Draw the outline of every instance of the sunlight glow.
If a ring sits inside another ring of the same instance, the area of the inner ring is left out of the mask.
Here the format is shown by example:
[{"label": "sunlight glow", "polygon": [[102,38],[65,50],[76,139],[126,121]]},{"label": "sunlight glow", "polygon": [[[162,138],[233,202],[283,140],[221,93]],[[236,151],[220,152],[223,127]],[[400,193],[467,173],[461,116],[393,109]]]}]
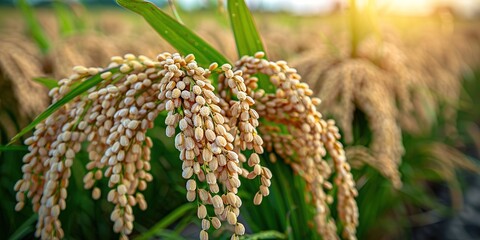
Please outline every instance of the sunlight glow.
[{"label": "sunlight glow", "polygon": [[[471,17],[480,14],[480,0],[357,0],[357,4],[361,5],[374,1],[379,9],[388,13],[406,15],[427,15],[433,12],[437,6],[448,7],[457,13],[467,17]],[[336,6],[347,6],[349,1],[350,0],[246,0],[247,3],[252,10],[259,9],[269,11],[282,11],[297,14],[307,14],[328,13],[335,9]],[[193,10],[207,6],[212,1],[202,0],[176,0],[185,10]]]}]

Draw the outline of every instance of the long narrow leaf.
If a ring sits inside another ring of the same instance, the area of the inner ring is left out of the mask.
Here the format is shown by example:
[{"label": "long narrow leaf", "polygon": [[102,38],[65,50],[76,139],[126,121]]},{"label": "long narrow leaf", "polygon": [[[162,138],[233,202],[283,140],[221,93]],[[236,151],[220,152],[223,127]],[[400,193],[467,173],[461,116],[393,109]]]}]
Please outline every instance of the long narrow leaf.
[{"label": "long narrow leaf", "polygon": [[32,6],[28,2],[27,0],[18,0],[17,3],[27,24],[28,30],[30,34],[37,44],[42,53],[47,53],[50,48],[50,41],[45,33],[43,28],[40,24]]},{"label": "long narrow leaf", "polygon": [[162,219],[156,224],[148,231],[144,233],[135,240],[144,240],[149,239],[153,237],[158,233],[159,233],[173,223],[182,217],[188,212],[193,210],[195,206],[194,204],[188,203],[177,208],[172,212],[168,215]]},{"label": "long narrow leaf", "polygon": [[64,36],[68,36],[76,31],[74,15],[69,8],[68,3],[59,0],[55,0],[52,4],[56,16],[58,20],[60,33]]},{"label": "long narrow leaf", "polygon": [[0,145],[0,152],[11,151],[28,151],[28,147],[27,146],[19,145],[12,145],[8,146]]},{"label": "long narrow leaf", "polygon": [[286,235],[277,231],[271,230],[269,231],[263,231],[258,233],[246,235],[240,239],[244,240],[249,240],[268,239],[286,239]]},{"label": "long narrow leaf", "polygon": [[33,233],[35,228],[34,225],[34,224],[38,216],[39,215],[35,214],[31,216],[7,239],[12,240],[24,239],[27,235]]},{"label": "long narrow leaf", "polygon": [[161,239],[178,240],[185,240],[185,237],[181,236],[180,234],[170,230],[164,229],[162,229],[157,232],[156,232],[155,236],[160,238],[157,239]]},{"label": "long narrow leaf", "polygon": [[[261,51],[265,52],[262,41],[259,34],[255,24],[252,15],[249,10],[244,0],[228,0],[227,6],[231,24],[235,39],[239,58],[245,55],[252,56],[257,52]],[[268,93],[274,93],[275,91],[274,86],[270,83],[269,79],[266,75],[260,74],[258,76],[259,81],[258,83],[260,88],[265,90]]]},{"label": "long narrow leaf", "polygon": [[238,53],[239,57],[246,55],[252,56],[259,51],[264,51],[262,41],[258,32],[252,16],[247,6],[243,0],[228,0],[228,10],[230,18],[231,24],[235,39]]},{"label": "long narrow leaf", "polygon": [[186,27],[165,13],[152,3],[141,0],[117,0],[117,3],[123,7],[139,14],[168,42],[183,55],[194,54],[199,65],[207,68],[212,62],[216,62],[220,65],[229,62],[226,57],[221,54],[215,49],[201,38]]},{"label": "long narrow leaf", "polygon": [[64,96],[64,97],[48,107],[48,108],[33,120],[28,126],[23,129],[15,136],[12,139],[7,145],[9,145],[18,140],[22,136],[32,130],[36,125],[44,120],[52,114],[61,107],[76,97],[87,91],[87,90],[101,82],[103,80],[100,75],[104,72],[109,71],[113,73],[118,72],[118,67],[103,71],[93,76],[81,83]]},{"label": "long narrow leaf", "polygon": [[54,87],[58,87],[58,84],[57,80],[45,77],[36,77],[38,78],[33,78],[33,80],[39,83],[40,83],[45,86],[49,89],[56,88]]}]

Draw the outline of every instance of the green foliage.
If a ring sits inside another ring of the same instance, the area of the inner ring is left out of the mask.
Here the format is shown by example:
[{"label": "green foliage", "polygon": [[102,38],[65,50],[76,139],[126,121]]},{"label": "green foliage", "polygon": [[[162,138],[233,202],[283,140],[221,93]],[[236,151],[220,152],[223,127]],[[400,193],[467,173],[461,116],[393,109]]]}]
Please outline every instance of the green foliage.
[{"label": "green foliage", "polygon": [[9,238],[9,240],[23,239],[24,238],[28,235],[34,232],[34,223],[37,219],[37,214],[34,214],[24,222]]},{"label": "green foliage", "polygon": [[55,0],[52,2],[52,6],[59,24],[59,30],[62,36],[67,36],[76,33],[80,32],[85,26],[84,19],[76,15],[73,7],[84,7],[78,2],[74,2],[76,3],[60,0]]},{"label": "green foliage", "polygon": [[25,146],[17,146],[19,145],[15,146],[11,145],[8,146],[0,145],[0,152],[13,151],[28,151],[28,148]]},{"label": "green foliage", "polygon": [[[34,229],[34,224],[36,217],[31,211],[25,210],[18,212],[14,212],[15,202],[15,194],[13,190],[13,186],[16,181],[22,177],[20,169],[21,169],[22,163],[21,158],[27,152],[23,150],[16,150],[11,147],[17,148],[17,146],[9,146],[0,148],[0,194],[2,197],[2,201],[0,201],[0,224],[3,232],[3,236],[10,239],[20,239],[26,235],[31,235]],[[6,144],[6,142],[2,142],[1,144]]]},{"label": "green foliage", "polygon": [[33,8],[28,2],[27,0],[17,0],[18,8],[22,11],[22,15],[25,20],[27,24],[29,33],[33,39],[37,44],[42,53],[47,53],[51,46],[50,41],[45,33],[43,28],[40,24]]},{"label": "green foliage", "polygon": [[241,238],[243,240],[250,240],[267,239],[286,239],[286,235],[276,231],[263,231],[253,234],[248,234]]},{"label": "green foliage", "polygon": [[146,232],[144,232],[141,236],[136,238],[136,240],[147,240],[153,238],[151,237],[162,235],[162,230],[164,231],[166,228],[176,221],[180,220],[180,218],[184,218],[187,215],[191,215],[193,214],[195,209],[195,205],[188,203],[183,205],[182,205],[174,210],[169,214],[163,218]]},{"label": "green foliage", "polygon": [[[476,69],[466,73],[464,77],[461,97],[460,98],[458,116],[458,122],[459,136],[463,137],[462,141],[468,143],[473,143],[473,141],[477,141],[476,144],[480,144],[479,139],[474,139],[479,137],[480,127],[478,124],[478,119],[480,119],[480,108],[476,105],[478,100],[478,96],[480,96],[480,69]],[[477,124],[474,122],[477,121]]]},{"label": "green foliage", "polygon": [[57,80],[51,78],[43,77],[37,77],[33,79],[33,80],[39,83],[40,83],[49,89],[52,89],[59,86]]},{"label": "green foliage", "polygon": [[131,1],[127,0],[117,0],[117,3],[123,7],[139,14],[167,41],[183,55],[194,54],[200,66],[208,67],[212,62],[216,62],[220,65],[230,62],[226,58],[201,38],[194,33],[188,28],[175,20],[152,3],[141,0],[135,0]]},{"label": "green foliage", "polygon": [[75,21],[74,16],[70,11],[67,4],[65,2],[56,0],[58,1],[53,1],[52,5],[56,15],[58,18],[60,33],[65,36],[71,34],[76,31],[75,30]]},{"label": "green foliage", "polygon": [[233,31],[237,48],[238,56],[240,57],[245,55],[252,56],[259,51],[265,51],[260,37],[251,14],[248,8],[243,0],[228,0],[227,5],[231,23],[231,27]]},{"label": "green foliage", "polygon": [[[272,163],[268,161],[264,161],[265,166],[269,168],[272,172],[272,183],[270,189],[270,195],[264,198],[260,206],[253,205],[253,199],[247,199],[243,201],[242,212],[249,225],[255,233],[267,230],[274,230],[283,233],[286,238],[291,239],[319,239],[320,237],[317,233],[313,221],[315,210],[312,205],[305,200],[305,195],[308,194],[304,180],[299,176],[293,173],[290,167],[282,162]],[[250,182],[241,183],[246,192],[253,192],[257,191],[258,185]]]},{"label": "green foliage", "polygon": [[[246,55],[253,56],[257,52],[261,51],[265,52],[262,41],[255,24],[252,16],[244,0],[227,0],[227,6],[231,24],[231,28],[234,34],[237,50],[239,58]],[[257,76],[259,79],[258,83],[260,88],[264,90],[268,93],[273,93],[275,90],[273,86],[270,82],[267,76],[263,74],[258,74]]]}]

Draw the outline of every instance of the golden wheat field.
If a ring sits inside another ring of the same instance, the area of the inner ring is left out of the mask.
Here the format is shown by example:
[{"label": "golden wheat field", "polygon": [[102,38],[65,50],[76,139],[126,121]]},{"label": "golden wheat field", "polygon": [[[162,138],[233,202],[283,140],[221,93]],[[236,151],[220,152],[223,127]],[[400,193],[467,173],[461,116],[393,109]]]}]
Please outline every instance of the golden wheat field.
[{"label": "golden wheat field", "polygon": [[[301,15],[256,11],[251,15],[247,8],[234,10],[245,1],[226,1],[225,7],[214,7],[194,11],[174,10],[167,5],[160,10],[172,16],[161,24],[149,22],[156,10],[133,10],[146,18],[125,9],[109,7],[93,7],[59,1],[56,5],[35,8],[20,0],[17,7],[0,7],[0,180],[1,200],[0,227],[9,239],[314,239],[480,239],[480,206],[476,197],[480,192],[480,111],[477,105],[480,95],[480,19],[463,17],[443,7],[426,16],[390,15],[364,7],[345,7],[329,14]],[[235,33],[235,18],[239,14],[240,31]],[[195,40],[190,31],[206,42]],[[128,9],[128,1],[117,1]],[[245,57],[242,48],[250,52]]]}]

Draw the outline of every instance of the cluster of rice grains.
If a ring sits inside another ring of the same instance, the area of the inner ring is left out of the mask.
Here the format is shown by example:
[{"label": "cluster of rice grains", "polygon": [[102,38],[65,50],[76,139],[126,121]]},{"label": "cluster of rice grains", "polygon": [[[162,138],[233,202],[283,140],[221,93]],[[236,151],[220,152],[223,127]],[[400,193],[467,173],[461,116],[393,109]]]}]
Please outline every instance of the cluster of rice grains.
[{"label": "cluster of rice grains", "polygon": [[[319,99],[310,97],[313,93],[307,84],[300,81],[301,77],[294,68],[290,68],[284,61],[270,62],[260,58],[264,55],[260,52],[253,57],[244,57],[236,63],[236,68],[242,71],[247,87],[247,94],[253,97],[256,102],[255,108],[262,119],[266,120],[266,124],[262,125],[259,129],[268,152],[274,152],[288,163],[306,181],[308,189],[313,198],[312,202],[316,208],[315,220],[318,232],[326,239],[338,239],[336,223],[330,216],[329,210],[333,200],[325,191],[332,189],[332,184],[328,180],[332,175],[332,167],[325,159],[327,152],[332,159],[335,172],[334,183],[338,188],[337,193],[337,207],[340,219],[343,225],[343,237],[350,239],[355,239],[356,227],[358,223],[358,209],[354,198],[357,194],[354,181],[350,172],[350,167],[346,160],[342,144],[338,141],[340,137],[339,131],[332,120],[325,121],[316,109],[316,105],[320,103]],[[259,73],[270,76],[270,81],[276,88],[275,93],[267,93],[262,89],[256,90],[258,79],[252,75]],[[275,155],[271,154],[272,161],[275,161]]]},{"label": "cluster of rice grains", "polygon": [[[186,186],[188,202],[197,200],[198,206],[197,215],[202,221],[202,230],[200,234],[200,239],[208,239],[207,231],[212,224],[217,230],[221,225],[220,219],[235,227],[233,240],[245,233],[245,228],[242,223],[236,221],[243,201],[236,195],[241,184],[239,176],[252,179],[258,176],[262,179],[260,189],[253,201],[257,205],[261,203],[261,197],[269,195],[269,190],[271,174],[270,170],[260,165],[260,159],[258,155],[263,153],[263,140],[257,133],[258,113],[249,107],[254,104],[254,100],[246,94],[246,87],[240,71],[233,72],[230,65],[226,64],[221,67],[222,77],[229,82],[229,90],[238,100],[227,101],[214,93],[215,88],[206,77],[217,68],[217,63],[212,64],[209,70],[201,69],[193,60],[193,55],[186,56],[186,66],[178,65],[177,61],[181,59],[178,55],[174,55],[173,59],[168,55],[160,55],[159,60],[166,61],[168,70],[163,81],[164,86],[158,99],[165,102],[165,108],[168,112],[165,122],[167,126],[166,131],[167,136],[171,137],[175,135],[175,129],[178,124],[180,131],[175,137],[175,146],[180,152],[180,159],[183,160],[182,171],[183,178],[188,179]],[[247,157],[241,152],[248,149],[254,151],[248,158],[248,165],[254,169],[249,171],[242,167],[242,163],[247,162]],[[214,217],[208,213],[207,207],[213,207]],[[224,184],[224,189],[220,192],[219,183]]]},{"label": "cluster of rice grains", "polygon": [[[70,77],[59,81],[59,87],[52,89],[49,93],[55,103],[64,96],[73,86],[97,74],[101,77],[101,82],[65,105],[37,126],[33,136],[25,141],[30,151],[24,158],[23,177],[15,186],[18,202],[15,209],[19,210],[24,207],[25,195],[31,199],[34,211],[38,213],[36,236],[46,239],[58,239],[64,236],[58,216],[66,207],[67,188],[73,162],[83,143],[88,140],[89,161],[86,167],[88,171],[84,178],[84,188],[92,189],[92,197],[97,200],[102,193],[96,182],[106,177],[110,190],[107,194],[107,200],[115,205],[110,217],[114,224],[113,229],[124,239],[132,232],[134,217],[132,207],[138,204],[140,209],[145,210],[147,205],[141,191],[146,189],[148,181],[152,181],[150,158],[152,142],[146,135],[147,129],[152,128],[154,120],[160,112],[166,111],[166,136],[175,137],[175,146],[180,152],[179,158],[183,161],[182,177],[186,179],[187,200],[198,204],[197,216],[203,221],[199,239],[208,239],[208,231],[211,225],[217,230],[224,220],[235,229],[231,239],[236,239],[245,233],[245,227],[237,220],[242,202],[237,193],[241,184],[240,176],[249,179],[260,178],[260,186],[253,199],[255,205],[261,204],[263,197],[269,195],[272,173],[260,164],[260,154],[264,153],[263,145],[283,158],[305,179],[313,196],[313,202],[317,210],[316,222],[319,232],[327,239],[337,238],[336,224],[328,212],[333,199],[324,192],[333,187],[328,180],[332,174],[332,166],[323,159],[327,153],[331,156],[336,174],[334,183],[338,186],[338,210],[343,226],[345,238],[354,239],[358,216],[355,200],[356,192],[343,147],[339,142],[338,130],[332,121],[325,121],[315,107],[321,100],[309,96],[313,93],[305,83],[300,83],[300,76],[284,62],[273,63],[262,59],[264,53],[258,53],[253,57],[245,57],[238,61],[235,70],[228,63],[219,68],[215,62],[207,69],[198,66],[192,54],[182,58],[179,54],[162,53],[154,61],[143,56],[136,57],[130,54],[120,57],[113,57],[108,69],[75,67]],[[271,81],[277,88],[276,93],[270,94],[257,87],[257,79],[252,75],[258,72],[269,75]],[[219,74],[217,91],[208,78],[213,70]],[[259,126],[259,118],[263,118],[276,125]],[[288,130],[281,132],[278,126],[283,123]]]},{"label": "cluster of rice grains", "polygon": [[[111,189],[108,195],[108,200],[116,205],[111,217],[114,222],[114,230],[125,236],[132,231],[134,218],[131,206],[138,204],[141,209],[145,209],[146,205],[142,194],[136,191],[146,189],[146,182],[152,180],[152,176],[148,173],[150,166],[149,161],[151,142],[145,135],[146,129],[153,126],[153,120],[161,109],[155,94],[159,92],[159,86],[151,82],[160,76],[153,72],[158,72],[154,63],[143,56],[138,58],[127,54],[124,59],[115,57],[109,67],[118,67],[117,73],[106,71],[101,74],[102,82],[89,90],[87,95],[80,95],[54,113],[44,121],[37,125],[33,136],[24,141],[29,147],[30,152],[24,156],[23,177],[15,186],[18,201],[16,209],[21,209],[24,204],[24,192],[32,199],[33,209],[39,216],[36,235],[44,239],[62,238],[64,234],[58,216],[66,207],[67,188],[75,155],[80,150],[82,142],[88,140],[89,157],[90,161],[87,165],[88,172],[84,178],[85,188],[89,189],[93,187],[92,197],[96,199],[100,197],[100,189],[95,186],[95,182],[104,176],[109,179],[108,184]],[[77,66],[70,77],[59,81],[59,87],[52,89],[49,94],[55,102],[65,96],[73,85],[83,81],[99,73],[102,69]]]}]

